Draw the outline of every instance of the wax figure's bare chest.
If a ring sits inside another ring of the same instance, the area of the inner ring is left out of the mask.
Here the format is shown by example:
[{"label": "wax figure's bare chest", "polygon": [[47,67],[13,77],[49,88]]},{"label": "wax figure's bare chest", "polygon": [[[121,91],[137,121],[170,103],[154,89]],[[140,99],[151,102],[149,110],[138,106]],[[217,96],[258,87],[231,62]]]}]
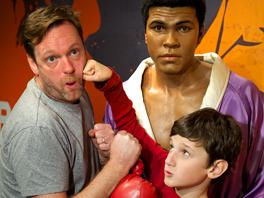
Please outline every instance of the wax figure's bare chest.
[{"label": "wax figure's bare chest", "polygon": [[148,67],[144,73],[141,87],[142,89],[143,98],[149,120],[155,137],[158,144],[159,144],[166,149],[170,149],[169,141],[171,130],[175,120],[177,120],[183,116],[193,112],[200,109],[203,99],[210,81],[210,78],[212,65],[204,62],[198,62],[199,66],[195,65],[193,69],[189,71],[189,74],[185,76],[184,80],[180,81],[175,81],[175,84],[172,84],[173,79],[171,79],[171,75],[164,79],[164,74],[160,73],[163,78],[157,77],[158,75],[155,67]]},{"label": "wax figure's bare chest", "polygon": [[178,94],[172,95],[161,94],[148,92],[143,92],[144,102],[148,116],[154,135],[156,139],[157,143],[167,150],[170,149],[169,140],[171,131],[171,127],[173,126],[174,121],[187,114],[199,109],[201,105],[203,96],[204,93],[187,96],[182,96]]}]

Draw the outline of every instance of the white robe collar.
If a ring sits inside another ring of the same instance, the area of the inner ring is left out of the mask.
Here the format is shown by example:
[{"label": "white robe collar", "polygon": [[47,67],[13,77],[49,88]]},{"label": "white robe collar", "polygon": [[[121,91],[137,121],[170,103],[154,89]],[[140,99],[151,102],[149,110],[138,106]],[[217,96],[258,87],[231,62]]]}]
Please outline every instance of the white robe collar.
[{"label": "white robe collar", "polygon": [[[211,107],[217,109],[224,95],[229,79],[230,74],[230,70],[223,61],[217,54],[213,53],[207,53],[203,54],[194,55],[200,60],[213,64],[210,80],[210,82],[204,97],[200,108]],[[124,89],[129,98],[133,101],[133,106],[136,111],[138,121],[145,129],[152,139],[156,141],[151,126],[150,122],[148,118],[145,106],[143,101],[143,97],[141,87],[142,80],[143,74],[146,68],[154,64],[152,58],[147,58],[142,61],[138,67],[128,81],[124,82]]]}]

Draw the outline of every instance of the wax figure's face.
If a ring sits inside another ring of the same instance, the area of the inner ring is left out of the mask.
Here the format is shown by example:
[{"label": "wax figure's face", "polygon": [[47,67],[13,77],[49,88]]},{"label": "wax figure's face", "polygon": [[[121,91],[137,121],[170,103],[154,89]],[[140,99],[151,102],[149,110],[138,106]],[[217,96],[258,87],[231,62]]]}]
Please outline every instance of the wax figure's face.
[{"label": "wax figure's face", "polygon": [[203,28],[201,28],[201,33],[199,34],[199,23],[196,17],[196,12],[195,8],[187,7],[177,7],[173,8],[165,7],[151,7],[149,11],[149,17],[147,21],[146,27],[145,40],[147,44],[149,53],[151,57],[155,63],[157,68],[161,71],[167,74],[181,74],[187,70],[194,62],[194,53],[197,46],[200,42],[203,36],[198,37],[202,34]]},{"label": "wax figure's face", "polygon": [[79,35],[75,27],[69,22],[64,22],[63,24],[56,27],[51,28],[43,38],[41,42],[36,46],[34,51],[36,58],[37,66],[29,56],[28,58],[31,68],[36,75],[36,81],[39,86],[43,89],[46,94],[55,100],[62,102],[71,104],[75,103],[81,97],[83,89],[84,83],[82,77],[83,73],[83,69],[87,61],[87,57],[85,48]]},{"label": "wax figure's face", "polygon": [[171,149],[165,161],[165,177],[164,181],[167,186],[171,187],[175,187],[179,190],[186,190],[190,191],[191,189],[195,189],[205,187],[209,184],[210,180],[207,175],[211,169],[207,168],[207,163],[208,155],[204,148],[197,145],[197,143],[191,141],[186,138],[182,137],[178,135],[173,135],[170,140]]}]

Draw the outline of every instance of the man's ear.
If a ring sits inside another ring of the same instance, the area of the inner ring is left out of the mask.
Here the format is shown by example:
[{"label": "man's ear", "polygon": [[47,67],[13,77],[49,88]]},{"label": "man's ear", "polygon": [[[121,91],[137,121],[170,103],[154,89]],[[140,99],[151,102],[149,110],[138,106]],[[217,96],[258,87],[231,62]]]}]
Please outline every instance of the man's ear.
[{"label": "man's ear", "polygon": [[209,168],[208,167],[208,172],[207,174],[210,179],[215,179],[219,177],[227,170],[228,166],[228,162],[222,159],[218,159],[220,160],[216,160],[213,165]]},{"label": "man's ear", "polygon": [[199,45],[201,42],[203,37],[204,29],[204,23],[201,27],[199,32],[197,45]]},{"label": "man's ear", "polygon": [[147,37],[145,33],[145,42],[147,45]]},{"label": "man's ear", "polygon": [[39,74],[38,68],[34,60],[27,54],[27,60],[29,64],[31,69],[36,76],[40,75]]}]

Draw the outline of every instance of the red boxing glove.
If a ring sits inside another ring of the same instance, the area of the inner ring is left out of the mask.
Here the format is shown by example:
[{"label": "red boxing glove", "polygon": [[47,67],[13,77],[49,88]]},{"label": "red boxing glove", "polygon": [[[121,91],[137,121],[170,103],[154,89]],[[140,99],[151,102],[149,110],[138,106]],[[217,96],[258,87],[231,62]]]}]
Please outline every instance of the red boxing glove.
[{"label": "red boxing glove", "polygon": [[138,160],[133,168],[133,172],[125,177],[119,184],[115,189],[111,195],[110,198],[157,198],[156,190],[150,182],[144,179],[140,176],[143,172],[144,168],[144,165],[141,159],[138,159]]}]

